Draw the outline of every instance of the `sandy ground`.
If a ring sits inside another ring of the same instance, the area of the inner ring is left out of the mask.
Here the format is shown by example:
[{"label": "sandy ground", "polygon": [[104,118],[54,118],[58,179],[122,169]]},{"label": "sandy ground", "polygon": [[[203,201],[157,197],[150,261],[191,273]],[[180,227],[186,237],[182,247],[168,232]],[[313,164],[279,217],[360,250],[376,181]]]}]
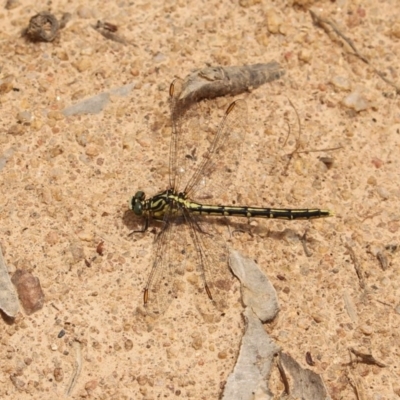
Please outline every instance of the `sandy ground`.
[{"label": "sandy ground", "polygon": [[[143,290],[150,270],[154,231],[128,237],[132,225],[126,201],[140,188],[150,195],[167,188],[169,129],[168,88],[171,80],[208,65],[240,65],[277,61],[287,70],[284,78],[242,95],[248,105],[248,123],[235,201],[256,206],[332,209],[336,217],[302,222],[269,221],[243,222],[237,234],[229,224],[222,233],[231,247],[256,260],[278,291],[281,310],[278,317],[264,328],[277,344],[304,366],[322,375],[332,399],[394,399],[400,396],[399,357],[400,329],[399,227],[400,111],[395,89],[379,77],[374,68],[357,58],[343,39],[314,25],[308,11],[298,3],[331,20],[387,79],[398,82],[400,43],[400,3],[396,0],[278,1],[190,1],[86,2],[54,0],[50,10],[59,18],[67,11],[72,17],[52,43],[31,43],[20,36],[32,16],[41,10],[37,3],[11,2],[0,10],[0,77],[1,85],[0,180],[0,241],[10,274],[21,268],[39,278],[45,297],[44,308],[30,315],[22,310],[13,322],[3,316],[0,325],[0,397],[10,399],[53,399],[59,397],[105,399],[173,398],[216,399],[222,395],[225,382],[235,364],[244,328],[238,283],[235,279],[228,296],[226,312],[207,320],[198,310],[191,271],[185,273],[180,293],[163,316],[155,320],[143,315]],[[61,111],[81,100],[131,84],[126,95],[111,94],[102,110],[95,114],[65,116]],[[99,19],[117,25],[122,43],[108,39],[92,28]],[[349,347],[373,356],[386,366],[352,363]],[[231,99],[225,98],[214,101],[219,117]],[[307,254],[299,237],[307,231]],[[311,353],[315,366],[306,365],[306,351]],[[301,122],[300,140],[297,117],[288,100],[292,101]],[[288,166],[288,155],[294,151],[297,143],[301,145]],[[274,393],[279,394],[284,385],[278,383]],[[99,242],[103,242],[103,256],[98,253]]]}]

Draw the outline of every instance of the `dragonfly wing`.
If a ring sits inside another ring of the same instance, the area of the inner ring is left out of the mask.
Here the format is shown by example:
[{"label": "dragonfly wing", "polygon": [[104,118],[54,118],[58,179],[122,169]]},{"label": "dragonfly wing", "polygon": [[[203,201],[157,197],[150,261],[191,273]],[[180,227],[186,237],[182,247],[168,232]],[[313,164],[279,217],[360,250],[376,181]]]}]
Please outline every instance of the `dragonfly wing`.
[{"label": "dragonfly wing", "polygon": [[172,134],[170,148],[170,187],[178,192],[184,188],[193,173],[196,169],[198,164],[198,151],[200,151],[199,143],[201,135],[199,118],[201,115],[201,109],[200,105],[196,103],[189,107],[180,101],[180,95],[182,88],[182,80],[176,79],[171,83],[170,92],[170,104],[171,114]]},{"label": "dragonfly wing", "polygon": [[155,316],[160,316],[167,310],[172,300],[177,297],[177,293],[179,289],[178,280],[183,274],[185,268],[187,240],[185,233],[183,220],[181,216],[173,216],[173,212],[171,211],[165,215],[162,228],[155,241],[155,246],[153,263],[152,268],[145,290],[145,304],[148,314]]},{"label": "dragonfly wing", "polygon": [[[188,215],[186,218],[188,227],[190,227],[190,234],[195,247],[196,255],[196,267],[199,278],[199,291],[203,293],[199,298],[199,307],[201,311],[210,310],[209,305],[213,304],[218,310],[222,311],[227,308],[228,293],[231,289],[234,281],[233,277],[228,268],[228,260],[229,250],[223,236],[222,232],[218,231],[218,221],[214,218],[204,218],[200,216]],[[204,301],[204,292],[211,294],[212,299],[212,303]]]},{"label": "dragonfly wing", "polygon": [[223,202],[226,189],[230,187],[236,177],[240,159],[245,130],[247,125],[247,106],[245,100],[237,100],[230,105],[223,115],[217,127],[212,123],[212,119],[220,112],[215,101],[205,101],[188,106],[180,101],[180,96],[182,81],[178,79],[171,84],[170,99],[172,122],[172,135],[170,151],[170,165],[171,187],[178,192],[185,192],[189,198],[200,202],[206,199],[216,204]]}]

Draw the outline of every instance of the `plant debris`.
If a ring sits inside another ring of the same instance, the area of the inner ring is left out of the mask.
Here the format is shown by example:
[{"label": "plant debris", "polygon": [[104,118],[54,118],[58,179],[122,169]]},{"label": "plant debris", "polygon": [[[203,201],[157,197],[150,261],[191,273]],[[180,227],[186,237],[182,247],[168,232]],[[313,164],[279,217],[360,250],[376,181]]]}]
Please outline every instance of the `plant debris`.
[{"label": "plant debris", "polygon": [[99,20],[96,24],[97,25],[91,26],[104,37],[107,39],[126,45],[129,44],[128,40],[119,35],[118,36],[115,32],[119,31],[118,30],[118,26],[114,24],[112,24],[108,22],[103,22]]},{"label": "plant debris", "polygon": [[343,34],[338,28],[334,22],[323,18],[319,16],[314,12],[310,9],[310,14],[312,18],[314,24],[321,27],[329,34],[329,27],[340,37],[347,43],[354,52],[355,56],[362,60],[365,64],[370,65],[376,74],[384,81],[395,89],[397,94],[400,94],[400,88],[398,85],[386,78],[385,74],[373,66],[367,58],[358,51],[354,44],[352,40]]},{"label": "plant debris", "polygon": [[7,267],[5,264],[1,248],[0,245],[0,309],[11,318],[14,318],[17,314],[19,310],[19,304],[17,294],[12,284],[9,276]]},{"label": "plant debris", "polygon": [[60,25],[56,17],[52,14],[48,12],[44,11],[37,14],[30,19],[29,24],[24,34],[33,42],[38,42],[42,41],[45,42],[49,42],[53,41],[56,37],[60,28]]},{"label": "plant debris", "polygon": [[371,354],[363,353],[351,347],[350,346],[349,351],[357,357],[356,360],[352,361],[353,362],[360,362],[371,365],[376,365],[382,368],[386,367],[386,365],[376,360]]},{"label": "plant debris", "polygon": [[285,74],[285,70],[275,60],[268,63],[239,66],[232,66],[224,67],[220,66],[208,67],[195,71],[186,77],[182,84],[182,90],[178,99],[182,104],[183,108],[187,108],[192,104],[200,101],[203,99],[211,99],[222,96],[229,95],[234,96],[256,88],[266,83],[278,79]]}]

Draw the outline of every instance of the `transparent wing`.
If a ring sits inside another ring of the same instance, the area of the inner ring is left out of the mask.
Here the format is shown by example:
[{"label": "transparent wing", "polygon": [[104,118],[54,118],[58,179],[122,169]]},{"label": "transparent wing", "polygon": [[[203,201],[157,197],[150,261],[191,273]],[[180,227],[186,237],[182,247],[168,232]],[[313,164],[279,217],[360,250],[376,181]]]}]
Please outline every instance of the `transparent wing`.
[{"label": "transparent wing", "polygon": [[177,285],[177,279],[183,274],[185,267],[187,242],[185,233],[182,229],[185,225],[182,217],[173,217],[172,209],[164,218],[164,225],[156,239],[152,268],[145,289],[148,293],[146,308],[148,314],[155,316],[162,315],[168,308],[173,298],[177,297],[178,286]]},{"label": "transparent wing", "polygon": [[[233,282],[233,276],[230,272],[228,266],[228,249],[221,232],[218,232],[218,222],[213,218],[207,218],[188,214],[186,217],[187,225],[190,229],[190,233],[194,246],[196,254],[196,270],[199,276],[199,281],[198,290],[202,293],[198,306],[202,311],[209,310],[211,304],[221,311],[227,308],[227,292],[231,289]],[[207,300],[204,296],[208,290],[210,292],[213,302]]]},{"label": "transparent wing", "polygon": [[230,104],[216,128],[210,124],[210,117],[217,108],[209,106],[216,102],[204,102],[187,107],[179,102],[179,94],[181,90],[181,80],[175,80],[171,85],[170,98],[172,122],[172,135],[170,157],[170,171],[171,187],[180,192],[184,192],[193,200],[201,202],[207,201],[217,204],[226,203],[226,192],[235,180],[241,156],[241,152],[247,121],[247,106],[245,100],[237,100]]},{"label": "transparent wing", "polygon": [[[162,315],[167,309],[173,299],[177,297],[180,286],[179,282],[185,272],[191,274],[189,280],[195,287],[197,292],[201,293],[199,306],[201,310],[210,310],[210,306],[223,311],[226,307],[227,292],[232,287],[233,277],[228,268],[228,250],[222,235],[214,226],[213,218],[206,218],[191,215],[188,210],[182,209],[182,216],[170,218],[157,237],[153,266],[146,287],[148,294],[148,299],[146,307],[147,313],[156,317]],[[206,286],[210,292],[213,302],[208,299]]]}]

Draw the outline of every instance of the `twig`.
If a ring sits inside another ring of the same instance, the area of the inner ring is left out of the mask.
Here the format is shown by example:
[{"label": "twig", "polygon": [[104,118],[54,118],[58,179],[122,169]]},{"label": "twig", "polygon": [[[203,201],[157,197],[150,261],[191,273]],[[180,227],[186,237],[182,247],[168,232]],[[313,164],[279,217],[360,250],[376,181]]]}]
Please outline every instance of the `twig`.
[{"label": "twig", "polygon": [[[348,350],[361,360],[363,363],[371,365],[376,365],[382,368],[386,367],[386,365],[378,361],[370,354],[363,353],[351,347]],[[358,360],[356,360],[356,362],[361,362]]]},{"label": "twig", "polygon": [[316,152],[320,152],[327,151],[325,152],[331,151],[335,151],[344,148],[344,147],[340,145],[340,146],[330,148],[316,149],[308,149],[300,151],[297,151],[298,154],[303,153]]},{"label": "twig", "polygon": [[[287,176],[287,172],[289,167],[289,165],[295,153],[298,153],[298,149],[300,148],[300,139],[302,131],[301,130],[301,125],[300,118],[298,114],[297,110],[291,100],[288,98],[289,103],[294,110],[296,114],[297,121],[299,128],[298,139],[297,137],[295,149],[290,153],[287,155],[289,159],[287,164],[282,175]],[[283,146],[285,146],[289,137],[289,136],[291,132],[290,125],[288,122],[289,131]]]},{"label": "twig", "polygon": [[328,33],[327,25],[329,25],[335,33],[345,41],[351,48],[354,52],[355,56],[356,56],[365,63],[370,66],[379,77],[384,81],[391,86],[396,90],[396,94],[400,94],[400,87],[396,85],[393,81],[390,80],[385,77],[383,72],[380,71],[371,64],[368,59],[359,52],[356,48],[352,40],[343,34],[337,27],[334,22],[323,18],[319,16],[314,12],[311,9],[310,12],[314,24],[321,27]]},{"label": "twig", "polygon": [[303,247],[305,253],[307,257],[311,257],[312,255],[312,254],[309,250],[307,246],[307,229],[302,236],[299,237]]},{"label": "twig", "polygon": [[82,360],[81,347],[80,343],[76,340],[72,343],[72,346],[75,350],[76,358],[73,372],[66,390],[66,396],[70,396],[71,393],[73,389],[76,384],[81,372],[82,368]]},{"label": "twig", "polygon": [[290,387],[289,382],[287,376],[283,367],[279,356],[276,361],[276,364],[278,368],[284,387],[284,393],[287,395],[291,394],[290,393]]},{"label": "twig", "polygon": [[366,400],[364,393],[362,382],[359,377],[354,376],[351,372],[350,369],[347,369],[347,376],[351,385],[353,386],[355,393],[357,397],[357,400]]},{"label": "twig", "polygon": [[[299,132],[298,137],[296,140],[296,144],[295,149],[290,153],[286,155],[289,159],[282,174],[283,176],[287,176],[287,172],[291,161],[295,154],[307,153],[316,152],[325,152],[338,150],[342,148],[343,148],[343,146],[339,146],[330,148],[318,149],[303,150],[299,151],[300,145],[300,139],[302,132],[300,118],[298,113],[297,110],[292,102],[289,98],[287,98],[291,106],[294,110],[296,114],[297,121],[299,128]],[[289,131],[284,143],[283,146],[285,146],[288,140],[290,134],[291,132],[290,125],[288,122]]]},{"label": "twig", "polygon": [[359,279],[360,286],[363,290],[365,287],[365,282],[361,266],[357,258],[353,249],[347,244],[345,244],[345,246],[349,252],[351,258],[355,268],[357,275]]}]

